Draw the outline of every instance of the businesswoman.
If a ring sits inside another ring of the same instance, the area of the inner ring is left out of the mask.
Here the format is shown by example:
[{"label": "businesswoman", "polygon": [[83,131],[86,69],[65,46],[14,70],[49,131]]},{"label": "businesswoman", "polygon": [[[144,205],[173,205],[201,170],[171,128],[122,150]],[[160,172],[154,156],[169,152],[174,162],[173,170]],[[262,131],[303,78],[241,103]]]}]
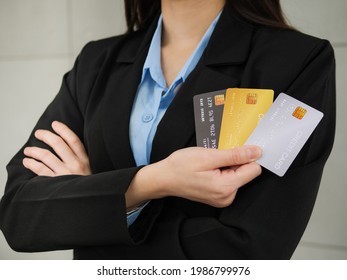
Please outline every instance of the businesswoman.
[{"label": "businesswoman", "polygon": [[[10,246],[15,250],[26,252],[69,249],[73,248],[75,259],[290,259],[304,231],[311,214],[324,166],[333,145],[335,117],[334,52],[327,41],[299,33],[285,23],[278,0],[179,0],[145,1],[125,1],[128,30],[127,34],[87,44],[81,52],[72,70],[64,76],[60,91],[41,117],[28,141],[8,165],[8,181],[0,207],[0,226]],[[282,91],[325,113],[323,119],[284,177],[279,177],[261,167],[254,161],[262,155],[258,147],[241,147],[225,151],[197,148],[194,129],[193,96],[199,94],[232,87],[255,88],[273,88],[277,96]]]}]

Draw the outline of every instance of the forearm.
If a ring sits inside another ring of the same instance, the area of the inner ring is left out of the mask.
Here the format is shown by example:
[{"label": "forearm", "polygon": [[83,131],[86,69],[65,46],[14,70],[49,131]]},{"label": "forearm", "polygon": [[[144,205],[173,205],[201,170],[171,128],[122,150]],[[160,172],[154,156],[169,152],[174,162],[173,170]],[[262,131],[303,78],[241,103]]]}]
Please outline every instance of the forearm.
[{"label": "forearm", "polygon": [[12,177],[19,171],[9,167],[10,176],[4,196],[1,201],[0,210],[0,226],[10,246],[19,251],[41,251],[76,248],[86,246],[105,245],[117,243],[131,243],[131,239],[128,233],[126,222],[126,211],[124,194],[129,185],[131,180],[138,169],[134,168],[108,172],[87,176],[79,176],[73,175],[53,177],[44,177],[38,176],[25,181],[25,174],[18,178]]}]

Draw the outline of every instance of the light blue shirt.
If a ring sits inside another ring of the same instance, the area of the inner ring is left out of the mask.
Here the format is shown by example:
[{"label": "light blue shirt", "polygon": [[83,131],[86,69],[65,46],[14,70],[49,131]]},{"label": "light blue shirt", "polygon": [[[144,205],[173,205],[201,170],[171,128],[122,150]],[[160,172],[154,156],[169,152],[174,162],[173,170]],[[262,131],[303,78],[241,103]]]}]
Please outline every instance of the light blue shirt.
[{"label": "light blue shirt", "polygon": [[[162,16],[160,16],[155,33],[154,33],[144,66],[143,65],[142,77],[138,88],[131,115],[129,133],[131,146],[137,166],[146,165],[150,163],[150,157],[152,149],[152,143],[159,123],[180,87],[185,81],[190,73],[195,68],[201,57],[209,41],[220,16],[220,13],[211,24],[196,48],[184,65],[176,77],[172,84],[168,87],[163,74],[161,64],[161,46],[162,24],[163,26]],[[128,225],[131,225],[136,219],[143,207],[128,216]]]}]

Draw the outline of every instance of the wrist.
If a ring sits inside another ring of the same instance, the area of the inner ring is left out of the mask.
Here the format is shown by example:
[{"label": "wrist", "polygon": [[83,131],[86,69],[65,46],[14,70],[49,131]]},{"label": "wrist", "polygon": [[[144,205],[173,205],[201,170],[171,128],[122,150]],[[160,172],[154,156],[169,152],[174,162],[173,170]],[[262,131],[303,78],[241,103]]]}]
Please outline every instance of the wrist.
[{"label": "wrist", "polygon": [[151,164],[143,167],[138,171],[131,182],[127,191],[125,195],[126,199],[126,206],[128,210],[133,209],[144,203],[149,200],[161,198],[167,196],[164,177],[165,177],[161,162]]}]

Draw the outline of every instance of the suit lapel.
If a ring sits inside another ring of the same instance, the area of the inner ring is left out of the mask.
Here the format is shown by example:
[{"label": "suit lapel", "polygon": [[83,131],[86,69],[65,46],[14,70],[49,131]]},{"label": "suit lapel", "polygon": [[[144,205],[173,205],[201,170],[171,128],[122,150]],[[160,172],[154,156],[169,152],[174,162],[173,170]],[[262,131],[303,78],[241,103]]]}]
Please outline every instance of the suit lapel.
[{"label": "suit lapel", "polygon": [[231,87],[238,87],[240,83],[243,68],[242,65],[247,59],[250,47],[253,30],[251,26],[235,19],[230,15],[228,9],[225,9],[218,23],[207,47],[197,66],[182,86],[158,126],[152,147],[151,162],[155,162],[164,158],[176,150],[185,147],[191,143],[195,143],[195,129],[193,107],[193,96],[202,93],[224,89]]},{"label": "suit lapel", "polygon": [[131,167],[136,165],[130,144],[129,135],[129,124],[132,107],[139,83],[141,79],[143,65],[146,58],[152,35],[156,27],[154,22],[147,32],[139,32],[132,34],[133,38],[124,42],[125,48],[121,42],[120,50],[116,49],[113,51],[116,62],[112,61],[112,70],[104,74],[109,77],[107,84],[103,107],[102,118],[102,128],[103,136],[107,150],[115,169]]}]

